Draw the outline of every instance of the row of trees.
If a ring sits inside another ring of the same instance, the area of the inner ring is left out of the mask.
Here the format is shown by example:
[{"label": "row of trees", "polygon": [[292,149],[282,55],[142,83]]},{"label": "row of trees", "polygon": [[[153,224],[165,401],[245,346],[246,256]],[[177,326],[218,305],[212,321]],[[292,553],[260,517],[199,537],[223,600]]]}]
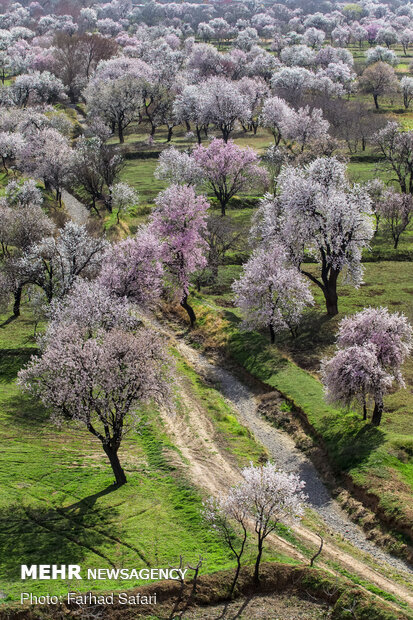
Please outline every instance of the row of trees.
[{"label": "row of trees", "polygon": [[[171,385],[172,364],[165,346],[157,335],[143,325],[139,314],[148,310],[163,295],[176,295],[193,323],[196,316],[187,302],[190,274],[206,265],[205,254],[208,248],[202,234],[206,229],[207,202],[203,196],[197,196],[192,187],[172,185],[158,196],[157,205],[148,225],[140,229],[136,235],[109,247],[104,240],[90,236],[84,227],[68,222],[56,237],[43,238],[37,244],[32,240],[27,251],[11,254],[6,263],[7,280],[21,289],[28,284],[38,287],[46,293],[49,324],[45,334],[39,338],[40,356],[33,356],[27,367],[19,372],[20,385],[41,399],[58,419],[79,421],[100,441],[112,467],[117,485],[126,483],[126,475],[119,461],[118,452],[122,440],[142,403],[156,402],[171,405],[173,400]],[[20,205],[19,209],[30,208]]]}]

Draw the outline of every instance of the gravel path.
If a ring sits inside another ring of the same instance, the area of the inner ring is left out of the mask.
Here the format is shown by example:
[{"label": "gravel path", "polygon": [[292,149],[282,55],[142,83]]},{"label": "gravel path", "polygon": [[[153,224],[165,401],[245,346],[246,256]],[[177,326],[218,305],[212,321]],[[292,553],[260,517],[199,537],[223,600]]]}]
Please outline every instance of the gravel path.
[{"label": "gravel path", "polygon": [[251,430],[256,438],[267,450],[272,459],[283,469],[296,473],[306,482],[305,490],[309,497],[308,502],[310,507],[314,509],[334,532],[338,532],[354,546],[372,555],[377,561],[386,563],[400,571],[406,571],[413,574],[413,569],[402,560],[394,557],[378,547],[367,539],[362,529],[352,522],[347,515],[331,497],[312,462],[300,451],[296,447],[294,442],[288,434],[275,428],[257,413],[257,402],[251,390],[235,377],[231,372],[208,361],[206,357],[181,341],[177,341],[177,347],[180,352],[194,367],[198,373],[214,383],[219,383],[221,392],[238,412],[239,418],[245,426]]},{"label": "gravel path", "polygon": [[71,219],[77,224],[82,225],[87,223],[89,215],[88,211],[84,205],[71,194],[64,189],[62,192],[62,198],[67,212]]},{"label": "gravel path", "polygon": [[[394,557],[378,547],[367,539],[362,529],[352,522],[347,515],[332,498],[311,461],[296,447],[294,442],[288,434],[275,428],[258,414],[256,400],[251,390],[229,371],[208,361],[206,357],[193,349],[182,341],[177,341],[177,348],[194,367],[200,375],[220,385],[220,390],[238,412],[240,420],[249,428],[256,438],[267,450],[270,456],[281,468],[298,474],[306,483],[305,490],[308,496],[308,503],[332,530],[339,533],[353,545],[370,554],[377,560],[390,565],[400,571],[406,571],[413,574],[413,569],[404,561]],[[67,191],[63,189],[62,196],[66,209],[72,220],[79,224],[86,224],[89,214],[85,206]],[[159,324],[155,327],[160,328]]]}]

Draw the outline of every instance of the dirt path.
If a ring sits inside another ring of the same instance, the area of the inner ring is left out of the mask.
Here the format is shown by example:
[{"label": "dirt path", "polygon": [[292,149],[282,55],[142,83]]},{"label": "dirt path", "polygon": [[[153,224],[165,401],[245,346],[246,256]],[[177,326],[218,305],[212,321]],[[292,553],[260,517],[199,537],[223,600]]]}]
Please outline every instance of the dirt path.
[{"label": "dirt path", "polygon": [[[231,405],[242,423],[249,428],[256,438],[267,450],[271,458],[283,469],[298,473],[305,482],[309,506],[315,510],[332,530],[339,533],[356,548],[369,554],[382,564],[384,571],[390,574],[394,568],[412,583],[413,569],[403,561],[390,555],[367,540],[362,530],[352,522],[331,497],[313,464],[298,450],[290,437],[270,424],[257,414],[257,404],[253,392],[228,370],[217,365],[176,337],[173,332],[148,319],[155,328],[174,340],[176,348],[193,368],[208,381],[218,384],[221,392]],[[181,380],[181,396],[187,408],[187,418],[164,415],[167,428],[188,467],[189,474],[196,484],[211,494],[217,495],[240,479],[240,473],[223,453],[214,438],[215,429],[203,409],[186,388]],[[369,566],[335,546],[333,542],[324,541],[323,554],[334,559],[351,572],[355,572],[365,579],[405,601],[413,610],[413,593]],[[70,217],[79,224],[85,224],[89,216],[86,209],[73,195],[63,191],[63,199]],[[319,539],[310,529],[299,526],[294,528],[297,534],[305,541],[318,547]],[[274,537],[274,542],[294,557],[304,559],[303,555],[291,544],[278,537]]]},{"label": "dirt path", "polygon": [[[340,533],[349,543],[373,557],[382,567],[382,571],[375,570],[356,557],[336,546],[333,540],[324,540],[323,556],[334,560],[351,573],[355,573],[367,581],[403,600],[413,608],[413,569],[403,561],[390,555],[366,539],[363,531],[354,524],[331,497],[311,462],[297,449],[289,436],[275,428],[257,414],[257,404],[253,393],[230,372],[214,363],[163,328],[156,326],[174,340],[173,344],[192,367],[209,382],[214,383],[236,412],[241,422],[251,430],[270,455],[273,460],[289,471],[295,471],[306,480],[306,491],[309,496],[309,505],[320,515],[331,531]],[[197,486],[201,487],[210,494],[217,495],[224,489],[240,480],[240,472],[222,451],[216,439],[216,433],[212,423],[198,401],[192,395],[184,379],[180,379],[180,396],[186,408],[186,416],[165,416],[165,423],[174,443],[180,450],[189,475]],[[314,532],[303,526],[298,526],[293,529],[300,539],[316,548],[320,540]],[[309,561],[291,544],[276,536],[272,539],[277,547],[298,559]],[[387,576],[396,571],[401,573],[406,580],[412,583],[412,591]],[[330,570],[322,561],[318,565]]]},{"label": "dirt path", "polygon": [[77,224],[82,225],[87,223],[89,216],[89,214],[85,206],[71,194],[64,189],[62,192],[62,199],[67,212],[71,219]]}]

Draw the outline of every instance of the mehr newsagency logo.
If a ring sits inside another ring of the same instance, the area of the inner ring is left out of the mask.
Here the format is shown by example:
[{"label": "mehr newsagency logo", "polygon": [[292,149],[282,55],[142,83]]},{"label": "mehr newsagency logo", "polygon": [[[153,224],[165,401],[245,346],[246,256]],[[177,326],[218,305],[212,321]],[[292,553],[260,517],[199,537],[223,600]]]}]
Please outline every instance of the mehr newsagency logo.
[{"label": "mehr newsagency logo", "polygon": [[21,565],[21,579],[25,580],[29,579],[34,580],[81,580],[85,579],[90,580],[149,580],[153,581],[158,580],[180,580],[185,578],[187,569],[169,568],[144,568],[140,569],[110,568],[88,568],[83,571],[80,565],[35,564],[31,565]]}]

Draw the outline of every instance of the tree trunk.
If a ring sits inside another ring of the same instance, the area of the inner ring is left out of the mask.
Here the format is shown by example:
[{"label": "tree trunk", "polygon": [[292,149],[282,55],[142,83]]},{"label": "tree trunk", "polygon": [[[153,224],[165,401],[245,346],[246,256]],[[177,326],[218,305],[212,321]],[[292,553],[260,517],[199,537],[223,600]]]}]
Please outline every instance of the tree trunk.
[{"label": "tree trunk", "polygon": [[173,127],[168,127],[167,142],[169,143],[171,141],[173,133]]},{"label": "tree trunk", "polygon": [[226,215],[226,207],[229,201],[227,199],[223,198],[221,199],[219,199],[219,200],[221,207],[221,217],[225,217]]},{"label": "tree trunk", "polygon": [[188,295],[184,295],[184,296],[181,301],[180,304],[186,311],[189,317],[191,327],[193,327],[196,321],[196,317],[195,313],[193,309],[188,303],[187,298],[188,300]]},{"label": "tree trunk", "polygon": [[325,291],[325,295],[327,314],[330,316],[334,316],[338,314],[338,299],[336,287],[336,282],[332,282],[334,283],[329,283],[328,287]]},{"label": "tree trunk", "polygon": [[20,308],[22,292],[23,287],[21,286],[20,285],[14,293],[14,298],[13,313],[16,318],[20,315]]},{"label": "tree trunk", "polygon": [[259,538],[258,545],[258,553],[255,564],[254,573],[254,582],[257,586],[259,583],[259,570],[263,549],[263,541]]},{"label": "tree trunk", "polygon": [[120,143],[123,144],[124,142],[124,138],[123,127],[120,123],[118,126],[118,135]]},{"label": "tree trunk", "polygon": [[239,552],[237,553],[234,548],[230,545],[233,552],[236,557],[237,562],[237,566],[233,581],[232,582],[229,594],[229,597],[232,598],[235,588],[236,584],[238,580],[241,568],[241,560],[244,550],[247,538],[247,531],[243,523],[242,525],[243,531],[243,539],[241,547]]},{"label": "tree trunk", "polygon": [[185,121],[186,129],[189,133],[191,130],[191,126],[188,120]]},{"label": "tree trunk", "polygon": [[229,594],[229,596],[231,599],[234,592],[236,584],[238,580],[240,571],[241,569],[241,565],[240,558],[237,557],[237,566],[233,581],[232,582]]},{"label": "tree trunk", "polygon": [[274,344],[275,342],[275,332],[272,324],[269,325],[270,338],[271,344]]},{"label": "tree trunk", "polygon": [[378,110],[379,108],[378,99],[378,95],[373,95],[373,97],[376,109]]},{"label": "tree trunk", "polygon": [[382,400],[380,400],[375,402],[375,404],[371,422],[372,422],[373,425],[378,426],[380,425],[382,417],[383,409],[383,404]]},{"label": "tree trunk", "polygon": [[201,131],[197,126],[196,129],[197,141],[199,145],[202,143],[201,135]]},{"label": "tree trunk", "polygon": [[104,445],[104,450],[110,462],[116,481],[116,485],[121,486],[127,482],[126,476],[118,458],[117,449],[112,448]]},{"label": "tree trunk", "polygon": [[212,261],[210,265],[211,273],[211,277],[212,283],[215,283],[218,277],[219,271],[218,261]]},{"label": "tree trunk", "polygon": [[367,409],[366,404],[367,403],[363,402],[363,419],[364,421],[367,420]]}]

